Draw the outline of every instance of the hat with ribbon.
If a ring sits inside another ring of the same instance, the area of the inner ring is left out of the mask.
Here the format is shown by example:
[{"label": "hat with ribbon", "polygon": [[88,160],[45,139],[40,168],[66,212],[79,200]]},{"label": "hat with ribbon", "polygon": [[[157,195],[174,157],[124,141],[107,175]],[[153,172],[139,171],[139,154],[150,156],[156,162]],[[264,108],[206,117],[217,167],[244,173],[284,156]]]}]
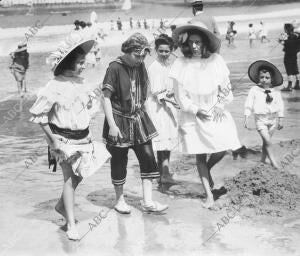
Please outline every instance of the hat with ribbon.
[{"label": "hat with ribbon", "polygon": [[248,71],[248,75],[251,81],[252,81],[257,84],[259,83],[259,72],[262,70],[266,70],[270,72],[271,78],[271,82],[273,87],[280,86],[283,82],[283,78],[281,73],[277,68],[276,66],[269,62],[265,60],[259,60],[254,62],[249,66]]},{"label": "hat with ribbon", "polygon": [[213,53],[218,52],[221,46],[221,41],[215,34],[208,30],[207,26],[203,23],[198,21],[191,21],[187,24],[178,26],[174,31],[173,33],[173,37],[174,41],[179,43],[179,46],[186,42],[188,38],[190,32],[195,31],[202,35],[207,39],[208,47],[209,51]]},{"label": "hat with ribbon", "polygon": [[90,33],[86,33],[79,31],[80,32],[75,32],[70,34],[58,47],[57,50],[53,51],[47,59],[46,58],[46,63],[50,65],[51,66],[51,70],[55,73],[55,71],[67,56],[74,50],[78,47],[81,47],[82,49],[85,53],[86,54],[90,51],[93,46],[95,42],[95,40]]}]

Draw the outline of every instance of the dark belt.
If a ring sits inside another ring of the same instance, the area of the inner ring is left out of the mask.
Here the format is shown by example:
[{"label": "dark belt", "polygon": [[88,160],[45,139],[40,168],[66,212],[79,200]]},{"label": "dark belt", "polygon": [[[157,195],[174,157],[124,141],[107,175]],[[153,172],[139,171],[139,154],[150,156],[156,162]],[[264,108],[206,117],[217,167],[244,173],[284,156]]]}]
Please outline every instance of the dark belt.
[{"label": "dark belt", "polygon": [[[55,124],[49,123],[49,126],[52,132],[52,133],[60,135],[67,139],[71,139],[78,140],[83,139],[87,137],[89,133],[89,127],[83,130],[74,130],[57,127]],[[49,169],[53,164],[53,172],[56,172],[57,166],[57,162],[55,158],[51,156],[50,152],[50,148],[48,145],[48,159]]]},{"label": "dark belt", "polygon": [[89,133],[89,127],[83,130],[74,130],[57,127],[55,124],[49,123],[49,126],[52,132],[52,133],[60,135],[68,139],[72,139],[77,140],[83,139],[87,137]]}]

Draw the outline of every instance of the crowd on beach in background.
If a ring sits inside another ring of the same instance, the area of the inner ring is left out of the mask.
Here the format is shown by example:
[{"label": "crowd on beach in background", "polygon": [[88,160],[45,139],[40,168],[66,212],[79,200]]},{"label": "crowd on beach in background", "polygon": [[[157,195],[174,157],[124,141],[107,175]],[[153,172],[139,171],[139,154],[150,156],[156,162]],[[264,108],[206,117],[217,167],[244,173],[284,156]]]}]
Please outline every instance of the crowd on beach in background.
[{"label": "crowd on beach in background", "polygon": [[[234,120],[227,107],[234,99],[229,75],[230,71],[220,52],[221,44],[221,34],[214,17],[204,14],[202,1],[192,1],[193,18],[185,24],[168,26],[162,18],[157,27],[146,19],[136,21],[129,17],[130,29],[158,29],[154,40],[155,60],[148,68],[143,62],[152,49],[146,37],[139,31],[132,34],[121,45],[122,55],[111,59],[100,87],[95,91],[89,92],[81,75],[87,65],[94,68],[101,58],[99,42],[109,35],[98,22],[97,14],[92,11],[89,22],[75,20],[73,29],[63,44],[47,58],[54,76],[39,92],[36,100],[30,110],[32,122],[38,124],[45,134],[48,147],[48,160],[54,172],[58,163],[62,169],[64,180],[61,196],[55,208],[67,221],[67,237],[71,240],[80,240],[74,213],[74,198],[76,189],[83,179],[92,175],[110,158],[111,182],[114,188],[116,201],[114,207],[119,214],[131,214],[131,208],[126,201],[124,191],[127,175],[128,151],[133,150],[139,163],[142,188],[142,199],[140,203],[142,211],[148,213],[163,213],[168,209],[168,205],[155,201],[152,196],[153,180],[157,180],[160,185],[164,183],[176,184],[176,177],[170,167],[171,152],[176,148],[179,152],[194,156],[196,168],[205,191],[206,197],[202,204],[204,208],[213,209],[215,186],[211,170],[223,159],[227,152],[231,152],[234,156],[246,157],[246,147],[240,143],[239,133]],[[280,89],[274,88],[283,85],[283,76],[276,66],[266,60],[257,60],[248,67],[248,78],[253,82],[244,105],[244,125],[247,129],[249,117],[254,116],[256,129],[262,140],[262,149],[261,162],[265,163],[269,162],[274,168],[281,168],[274,156],[271,139],[275,131],[283,129],[284,107]],[[300,50],[300,35],[295,23],[284,24],[284,32],[279,39],[284,48],[284,63],[288,77],[288,86],[281,91],[300,90],[297,54]],[[25,75],[29,67],[29,55],[27,51],[27,45],[23,43],[11,54],[10,70],[16,79],[19,93],[26,93]],[[256,38],[262,43],[269,43],[268,32],[264,22],[260,21],[257,29],[252,22],[248,26],[249,47],[253,49]],[[96,112],[102,110],[105,115],[102,137],[104,143],[94,142],[89,131],[89,125]],[[225,38],[232,47],[238,34],[235,21],[229,21]],[[115,21],[111,20],[110,30],[123,32],[123,23],[120,17]],[[170,57],[177,48],[180,54],[173,62]]]},{"label": "crowd on beach in background", "polygon": [[[129,19],[129,28],[132,29],[137,29],[152,30],[157,29],[159,28],[164,30],[167,29],[167,24],[166,26],[167,21],[162,18],[160,20],[159,25],[155,23],[155,20],[153,19],[137,19],[135,22],[134,20],[131,16]],[[123,23],[120,17],[118,17],[118,18],[116,21],[112,20],[110,22],[110,30],[113,31],[115,30],[122,31],[124,30]]]}]

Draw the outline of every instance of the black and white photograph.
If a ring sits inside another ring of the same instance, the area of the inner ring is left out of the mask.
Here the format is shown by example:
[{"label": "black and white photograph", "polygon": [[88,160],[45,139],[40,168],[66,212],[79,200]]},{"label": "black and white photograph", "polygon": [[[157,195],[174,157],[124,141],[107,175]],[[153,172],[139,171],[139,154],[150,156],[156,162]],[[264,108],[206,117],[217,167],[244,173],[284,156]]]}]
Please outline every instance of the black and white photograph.
[{"label": "black and white photograph", "polygon": [[0,217],[0,256],[201,256],[300,256],[300,250],[300,63],[300,0],[0,0]]}]

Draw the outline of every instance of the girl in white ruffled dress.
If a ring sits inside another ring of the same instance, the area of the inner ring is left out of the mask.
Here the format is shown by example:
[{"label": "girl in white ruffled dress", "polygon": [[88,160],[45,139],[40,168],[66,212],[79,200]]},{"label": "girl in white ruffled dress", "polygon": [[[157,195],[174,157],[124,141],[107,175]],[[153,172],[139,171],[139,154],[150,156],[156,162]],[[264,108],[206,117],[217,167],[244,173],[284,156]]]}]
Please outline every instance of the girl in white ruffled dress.
[{"label": "girl in white ruffled dress", "polygon": [[63,216],[67,222],[67,235],[70,240],[77,240],[80,238],[76,227],[74,215],[74,193],[76,188],[83,178],[90,176],[106,162],[110,156],[104,145],[104,144],[92,142],[89,130],[89,125],[92,115],[99,106],[95,92],[89,92],[87,86],[79,75],[84,68],[85,57],[94,43],[94,40],[88,40],[79,34],[72,34],[60,47],[57,51],[52,53],[48,59],[55,77],[47,83],[45,87],[40,90],[36,101],[30,110],[32,116],[31,121],[39,124],[45,133],[49,148],[48,157],[50,167],[53,163],[55,172],[57,161],[61,166],[64,178],[64,182],[63,191],[60,199],[55,208],[57,212]]},{"label": "girl in white ruffled dress", "polygon": [[148,68],[149,81],[150,81],[148,105],[151,118],[159,135],[152,140],[154,150],[157,151],[157,156],[158,168],[160,172],[160,182],[165,183],[170,183],[174,182],[173,177],[170,172],[169,168],[169,164],[171,151],[178,147],[178,129],[177,110],[178,106],[174,99],[173,84],[172,80],[168,77],[171,65],[170,59],[170,55],[173,49],[173,39],[162,33],[155,41],[155,47],[157,54],[157,58]]},{"label": "girl in white ruffled dress", "polygon": [[213,207],[214,202],[213,195],[211,191],[213,187],[213,181],[210,172],[212,167],[223,158],[227,150],[238,150],[241,146],[238,137],[235,123],[230,113],[223,107],[233,99],[229,77],[229,71],[225,62],[221,56],[217,53],[220,46],[220,41],[214,34],[207,30],[203,23],[187,25],[178,27],[175,31],[179,37],[180,46],[184,57],[179,57],[173,64],[170,72],[170,76],[174,81],[174,89],[176,99],[180,106],[180,112],[179,123],[181,134],[181,138],[182,152],[196,155],[197,168],[207,196],[206,202],[202,205],[207,208]]}]

